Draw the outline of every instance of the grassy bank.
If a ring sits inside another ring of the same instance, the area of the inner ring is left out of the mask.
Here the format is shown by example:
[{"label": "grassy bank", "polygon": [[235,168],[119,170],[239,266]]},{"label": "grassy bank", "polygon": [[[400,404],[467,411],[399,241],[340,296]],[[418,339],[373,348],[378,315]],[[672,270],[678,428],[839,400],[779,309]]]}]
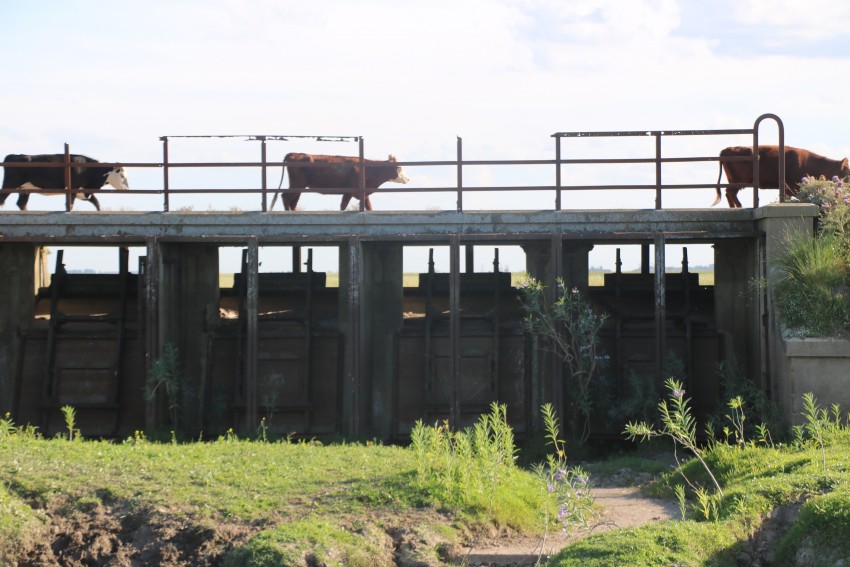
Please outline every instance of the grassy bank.
[{"label": "grassy bank", "polygon": [[[590,537],[567,548],[551,560],[549,565],[586,567],[616,565],[703,565],[718,566],[755,565],[846,565],[850,557],[850,429],[837,407],[819,408],[815,402],[802,426],[796,426],[787,444],[775,444],[768,438],[747,442],[733,431],[730,436],[734,444],[711,442],[702,452],[706,467],[694,457],[648,488],[654,495],[679,500],[681,520]],[[710,491],[714,481],[709,476],[709,469],[719,482],[723,492]],[[741,419],[734,427],[744,427]]]},{"label": "grassy bank", "polygon": [[[578,499],[594,481],[626,468],[658,473],[659,469],[632,457],[589,465],[584,471],[568,468],[560,442],[547,458],[548,465],[530,472],[514,465],[517,451],[503,413],[493,412],[467,431],[455,432],[441,426],[415,428],[410,448],[367,444],[247,440],[228,434],[211,442],[153,443],[140,434],[120,442],[40,437],[30,428],[18,428],[0,419],[0,565],[102,564],[106,558],[153,564],[296,565],[444,565],[463,543],[474,547],[480,534],[554,535],[561,531],[558,521],[582,517],[597,521]],[[843,565],[850,552],[850,432],[847,415],[804,398],[804,422],[782,443],[776,443],[764,429],[745,433],[743,414],[734,412],[722,439],[677,455],[685,460],[644,487],[649,494],[679,501],[681,519],[601,534],[573,543],[548,562],[554,566],[653,565]]]},{"label": "grassy bank", "polygon": [[464,477],[451,483],[422,474],[414,449],[370,444],[322,444],[310,442],[243,440],[229,434],[215,441],[180,444],[148,442],[140,433],[122,443],[66,438],[43,439],[24,430],[0,432],[0,565],[82,562],[124,557],[151,564],[164,562],[221,561],[229,565],[306,565],[316,561],[334,565],[393,565],[406,538],[416,542],[405,553],[433,563],[463,539],[483,528],[530,533],[537,531],[546,487],[534,475],[513,465],[512,459],[487,471],[499,470],[495,481],[486,486],[469,474],[487,461],[475,450],[464,458],[451,458]]}]

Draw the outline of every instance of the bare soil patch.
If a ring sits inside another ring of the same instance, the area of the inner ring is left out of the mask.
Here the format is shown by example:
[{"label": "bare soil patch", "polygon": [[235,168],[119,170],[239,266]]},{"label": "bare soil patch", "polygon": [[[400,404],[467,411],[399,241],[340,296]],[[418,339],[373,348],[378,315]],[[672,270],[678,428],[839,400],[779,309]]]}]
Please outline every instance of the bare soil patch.
[{"label": "bare soil patch", "polygon": [[152,565],[170,566],[187,565],[215,565],[224,554],[235,545],[245,541],[258,529],[254,525],[197,522],[187,518],[179,518],[153,510],[134,509],[125,502],[93,503],[89,505],[72,507],[67,501],[55,501],[44,512],[46,523],[41,532],[29,545],[17,564],[21,566],[87,566],[92,565],[129,566]]},{"label": "bare soil patch", "polygon": [[464,548],[453,560],[458,563],[465,559],[467,565],[471,567],[483,566],[494,567],[521,567],[537,565],[539,559],[551,556],[570,544],[592,534],[664,521],[676,518],[679,514],[678,505],[673,501],[650,498],[641,494],[639,486],[607,486],[592,489],[594,497],[602,512],[599,522],[585,530],[566,536],[559,534],[551,535],[544,540],[540,538],[491,538],[477,542],[474,548]]}]

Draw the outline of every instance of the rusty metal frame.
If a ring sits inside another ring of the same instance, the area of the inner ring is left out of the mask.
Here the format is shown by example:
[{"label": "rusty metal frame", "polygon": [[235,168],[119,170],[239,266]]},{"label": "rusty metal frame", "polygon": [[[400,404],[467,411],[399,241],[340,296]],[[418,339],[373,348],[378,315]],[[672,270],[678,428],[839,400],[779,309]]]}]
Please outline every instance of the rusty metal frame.
[{"label": "rusty metal frame", "polygon": [[[718,156],[676,157],[662,157],[661,137],[671,136],[751,135],[753,139],[753,157],[733,158],[753,161],[754,175],[753,184],[758,188],[758,135],[761,124],[766,120],[773,120],[778,128],[780,153],[779,166],[779,179],[784,179],[784,125],[777,115],[768,113],[758,117],[752,128],[740,129],[570,132],[557,132],[551,135],[555,140],[555,158],[546,160],[463,160],[462,137],[457,138],[456,159],[440,161],[399,161],[397,165],[418,167],[455,166],[457,179],[455,187],[407,187],[391,189],[392,193],[456,192],[457,211],[463,211],[463,193],[473,191],[499,192],[512,191],[553,191],[555,195],[554,210],[563,210],[562,191],[609,190],[655,190],[655,209],[662,209],[662,191],[669,189],[741,188],[747,186],[742,183],[727,183],[663,184],[662,165],[666,163],[676,163],[721,161]],[[340,194],[353,192],[360,197],[360,212],[366,210],[364,205],[366,168],[372,167],[364,157],[364,140],[363,136],[239,135],[189,136],[162,136],[163,152],[162,162],[136,162],[85,164],[73,164],[74,168],[109,165],[133,168],[161,168],[163,172],[163,189],[132,189],[127,195],[163,194],[163,211],[169,211],[171,194],[233,194],[248,193],[261,195],[260,211],[267,212],[267,168],[275,164],[268,163],[266,142],[271,141],[286,141],[309,139],[325,142],[358,142],[359,181],[357,187],[322,188],[322,194]],[[169,155],[169,140],[178,138],[223,139],[230,138],[261,142],[260,162],[171,162]],[[655,140],[655,156],[646,158],[611,159],[564,159],[561,143],[564,138],[643,137],[652,136]],[[223,168],[261,168],[260,188],[196,189],[174,189],[170,184],[169,171],[174,168]],[[554,184],[550,185],[464,187],[463,170],[464,166],[505,166],[526,165],[555,166]],[[562,170],[563,166],[622,164],[642,164],[655,164],[655,184],[643,184],[562,185]],[[71,176],[70,147],[65,143],[65,186],[62,190],[66,195],[66,210],[70,212],[73,189],[70,185]],[[58,167],[50,164],[4,163],[3,167]],[[53,188],[23,189],[8,192],[61,191]],[[758,207],[758,190],[754,189],[754,207]],[[299,167],[321,167],[323,164],[299,164]],[[785,190],[780,191],[780,202],[784,202]],[[318,192],[310,188],[305,188],[302,193]],[[87,190],[95,195],[103,189]],[[107,190],[112,196],[118,192]]]}]

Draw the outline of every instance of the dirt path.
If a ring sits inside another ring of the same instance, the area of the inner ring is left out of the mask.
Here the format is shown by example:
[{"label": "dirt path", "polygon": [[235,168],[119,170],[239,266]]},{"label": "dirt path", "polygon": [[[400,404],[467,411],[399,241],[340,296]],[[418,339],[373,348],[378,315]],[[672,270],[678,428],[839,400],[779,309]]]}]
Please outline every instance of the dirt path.
[{"label": "dirt path", "polygon": [[673,501],[649,498],[641,495],[639,487],[601,487],[592,489],[596,502],[602,509],[602,516],[600,524],[590,530],[567,538],[557,535],[548,537],[545,544],[538,538],[511,539],[502,541],[491,540],[481,543],[473,549],[464,549],[457,557],[458,564],[464,559],[469,567],[481,566],[496,567],[522,567],[535,565],[540,555],[547,556],[554,554],[570,543],[596,533],[636,526],[673,519],[679,516],[678,505]]}]

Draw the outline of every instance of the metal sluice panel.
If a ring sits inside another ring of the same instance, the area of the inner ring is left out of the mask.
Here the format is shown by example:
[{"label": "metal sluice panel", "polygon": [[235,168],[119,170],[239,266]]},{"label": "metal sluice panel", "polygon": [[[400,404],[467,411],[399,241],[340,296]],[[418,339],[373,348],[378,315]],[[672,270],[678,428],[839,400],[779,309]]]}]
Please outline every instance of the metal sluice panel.
[{"label": "metal sluice panel", "polygon": [[[340,348],[338,335],[326,334],[311,337],[310,355],[306,352],[307,342],[302,333],[260,320],[258,331],[257,378],[257,400],[258,414],[270,432],[281,435],[317,435],[339,433],[339,402]],[[238,371],[237,336],[217,333],[210,338],[211,369],[208,390],[205,394],[205,429],[214,435],[223,433],[229,428],[237,429],[244,420],[247,399],[242,374]]]},{"label": "metal sluice panel", "polygon": [[[499,365],[496,369],[492,336],[462,336],[460,340],[460,379],[457,390],[461,422],[457,425],[461,428],[474,424],[482,414],[490,413],[490,404],[496,402],[508,405],[508,420],[517,435],[523,436],[528,432],[527,423],[529,414],[528,381],[525,370],[527,357],[524,335],[503,335],[500,340]],[[425,336],[406,335],[399,337],[396,437],[403,438],[408,436],[415,422],[421,419],[427,426],[450,418],[452,378],[449,356],[449,338],[431,336],[430,354],[425,351]],[[430,365],[424,362],[430,356]]]},{"label": "metal sluice panel", "polygon": [[67,405],[75,407],[77,426],[83,435],[89,437],[123,435],[144,427],[144,366],[138,337],[130,336],[125,339],[119,380],[113,366],[107,366],[115,357],[115,338],[105,335],[97,337],[56,336],[51,392],[45,390],[44,374],[48,348],[48,338],[46,333],[37,329],[28,331],[24,341],[17,405],[18,413],[16,420],[37,425],[44,436],[50,436],[65,430],[64,419],[58,408]]}]

